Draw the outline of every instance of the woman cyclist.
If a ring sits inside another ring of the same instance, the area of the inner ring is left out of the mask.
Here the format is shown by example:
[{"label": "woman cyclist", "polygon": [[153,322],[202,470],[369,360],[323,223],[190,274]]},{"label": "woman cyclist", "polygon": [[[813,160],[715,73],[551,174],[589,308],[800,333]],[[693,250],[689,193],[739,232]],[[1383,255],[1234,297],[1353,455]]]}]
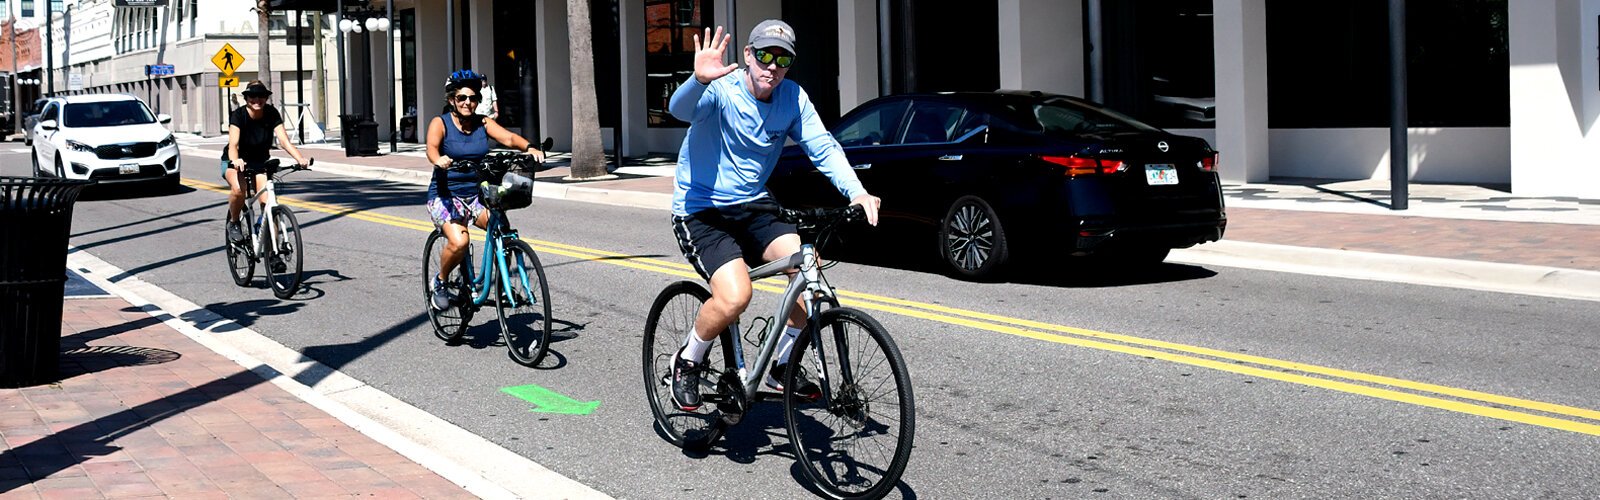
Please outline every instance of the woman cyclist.
[{"label": "woman cyclist", "polygon": [[454,298],[443,280],[462,262],[469,241],[467,224],[468,220],[481,229],[487,225],[488,213],[481,201],[476,172],[449,168],[455,160],[481,160],[489,151],[493,142],[531,154],[541,161],[545,153],[536,149],[525,139],[477,113],[476,109],[482,98],[479,93],[485,77],[471,70],[458,70],[451,75],[444,87],[448,111],[431,120],[427,133],[427,157],[435,167],[428,189],[427,207],[433,221],[447,239],[439,265],[439,274],[433,277],[433,300],[431,305],[436,309],[447,309]]},{"label": "woman cyclist", "polygon": [[[302,155],[289,139],[280,112],[267,102],[272,93],[260,80],[250,82],[242,93],[245,97],[246,104],[235,109],[231,114],[228,128],[229,142],[222,155],[222,173],[230,188],[227,233],[229,240],[236,243],[243,241],[246,237],[238,218],[245,201],[245,194],[241,189],[238,177],[240,171],[248,165],[258,165],[268,160],[274,139],[301,165],[308,165],[308,159]],[[256,186],[265,186],[267,182],[266,174],[257,174]],[[265,203],[275,194],[269,191],[261,194]]]}]

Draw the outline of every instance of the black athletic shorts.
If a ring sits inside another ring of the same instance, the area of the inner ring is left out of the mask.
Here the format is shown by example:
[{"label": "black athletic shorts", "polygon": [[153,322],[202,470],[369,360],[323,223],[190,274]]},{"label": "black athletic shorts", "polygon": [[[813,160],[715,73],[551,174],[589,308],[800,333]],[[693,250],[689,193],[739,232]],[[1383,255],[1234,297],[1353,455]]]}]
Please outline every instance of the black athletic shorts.
[{"label": "black athletic shorts", "polygon": [[797,233],[794,225],[781,220],[773,213],[748,211],[749,204],[765,204],[771,206],[771,202],[762,200],[747,204],[705,209],[686,216],[673,216],[674,234],[685,257],[702,277],[708,281],[713,273],[722,266],[736,259],[744,259],[746,265],[752,268],[764,263],[762,257],[766,247],[781,236]]}]

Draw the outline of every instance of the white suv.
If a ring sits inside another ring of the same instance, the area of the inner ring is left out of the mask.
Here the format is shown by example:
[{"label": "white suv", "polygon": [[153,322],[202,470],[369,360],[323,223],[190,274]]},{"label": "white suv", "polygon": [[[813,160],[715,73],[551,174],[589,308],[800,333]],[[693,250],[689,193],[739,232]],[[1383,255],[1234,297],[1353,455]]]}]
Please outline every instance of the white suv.
[{"label": "white suv", "polygon": [[54,98],[47,103],[32,131],[34,139],[32,155],[34,174],[76,179],[92,179],[104,183],[140,181],[158,181],[174,187],[179,183],[180,156],[175,138],[166,126],[172,119],[166,114],[156,115],[137,97],[119,94],[86,94]]}]

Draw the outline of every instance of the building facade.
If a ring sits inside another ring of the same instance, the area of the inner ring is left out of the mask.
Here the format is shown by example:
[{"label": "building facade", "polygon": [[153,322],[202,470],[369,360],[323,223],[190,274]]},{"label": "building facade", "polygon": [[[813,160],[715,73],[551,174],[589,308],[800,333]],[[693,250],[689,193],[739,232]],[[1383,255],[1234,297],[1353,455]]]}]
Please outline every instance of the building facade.
[{"label": "building facade", "polygon": [[[783,18],[795,26],[802,54],[790,77],[801,83],[830,121],[873,96],[901,92],[1030,89],[1087,97],[1177,133],[1204,137],[1222,152],[1222,176],[1229,181],[1262,181],[1270,178],[1385,179],[1389,177],[1388,1],[1311,2],[1283,0],[1029,0],[945,1],[879,0],[595,0],[590,2],[603,136],[626,155],[676,151],[685,129],[664,112],[666,96],[691,73],[690,36],[708,26],[730,26],[737,45],[761,18]],[[1596,40],[1600,38],[1600,0],[1415,0],[1408,2],[1409,179],[1420,182],[1509,184],[1515,194],[1600,197],[1600,183],[1589,174],[1600,160],[1600,74]],[[527,125],[563,144],[571,132],[566,0],[396,0],[396,9],[417,23],[405,36],[401,67],[409,91],[389,97],[430,114],[443,103],[438,83],[454,68],[471,67],[489,75],[516,112],[533,115]],[[504,90],[528,80],[531,93]]]},{"label": "building facade", "polygon": [[[292,37],[299,27],[321,22],[325,28],[331,18],[315,12],[297,16],[287,12],[274,12],[270,20],[272,75],[261,75],[257,46],[258,20],[253,0],[169,0],[160,7],[116,7],[114,0],[67,0],[52,14],[54,62],[48,73],[58,94],[113,92],[131,94],[145,99],[154,111],[172,116],[173,130],[214,136],[225,132],[227,114],[238,102],[237,92],[245,82],[261,78],[273,88],[275,104],[283,111],[290,130],[304,123],[318,123],[318,131],[329,123],[328,109],[338,110],[337,92],[324,99],[325,90],[341,86],[337,74],[319,69],[318,56],[336,57],[335,39],[329,29],[321,39],[310,36]],[[241,86],[231,88],[218,85],[222,71],[211,60],[227,45],[243,56],[234,74]],[[151,66],[171,66],[170,74],[150,71]],[[302,64],[296,66],[297,50]]]}]

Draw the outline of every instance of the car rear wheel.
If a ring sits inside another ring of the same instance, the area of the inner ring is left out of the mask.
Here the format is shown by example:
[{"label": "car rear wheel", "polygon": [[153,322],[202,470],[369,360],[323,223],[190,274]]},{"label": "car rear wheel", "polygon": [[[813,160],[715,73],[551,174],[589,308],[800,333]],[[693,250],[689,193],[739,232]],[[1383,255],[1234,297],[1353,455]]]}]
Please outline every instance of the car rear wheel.
[{"label": "car rear wheel", "polygon": [[939,231],[939,251],[944,261],[959,276],[967,278],[985,278],[993,275],[1009,258],[1009,246],[1005,232],[995,211],[987,202],[977,196],[965,196],[953,203],[944,219]]},{"label": "car rear wheel", "polygon": [[37,148],[30,150],[30,156],[32,167],[33,177],[40,177],[42,173],[39,163]]}]

